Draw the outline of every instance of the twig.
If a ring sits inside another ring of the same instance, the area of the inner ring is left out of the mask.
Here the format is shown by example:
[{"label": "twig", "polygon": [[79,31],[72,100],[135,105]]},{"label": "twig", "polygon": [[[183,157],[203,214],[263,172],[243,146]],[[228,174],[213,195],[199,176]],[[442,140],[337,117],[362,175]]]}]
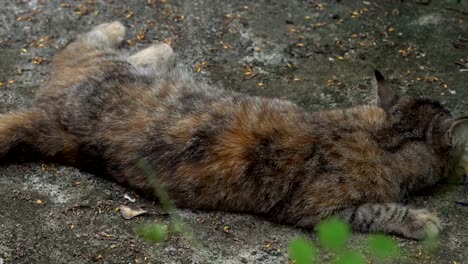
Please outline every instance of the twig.
[{"label": "twig", "polygon": [[452,11],[463,14],[464,15],[468,15],[468,11],[460,10],[457,9],[452,7],[447,7],[443,9],[447,10]]},{"label": "twig", "polygon": [[456,204],[459,205],[468,207],[468,202],[455,201]]},{"label": "twig", "polygon": [[456,64],[462,67],[467,68],[467,65],[463,64],[465,63],[457,62],[453,62]]}]

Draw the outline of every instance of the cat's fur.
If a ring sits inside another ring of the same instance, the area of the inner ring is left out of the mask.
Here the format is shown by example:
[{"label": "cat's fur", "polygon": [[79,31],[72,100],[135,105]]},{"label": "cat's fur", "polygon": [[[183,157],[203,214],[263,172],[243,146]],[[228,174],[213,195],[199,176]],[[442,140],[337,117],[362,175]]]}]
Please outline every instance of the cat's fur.
[{"label": "cat's fur", "polygon": [[50,81],[29,109],[0,116],[0,154],[4,155],[19,145],[28,145],[46,157],[56,158],[78,167],[98,168],[118,181],[144,191],[153,190],[144,173],[136,164],[143,158],[156,173],[159,181],[179,207],[223,210],[261,214],[274,220],[302,227],[312,227],[323,218],[333,215],[343,216],[356,230],[392,233],[415,239],[424,238],[427,232],[438,233],[441,228],[438,218],[427,211],[410,209],[396,203],[408,193],[434,184],[444,177],[449,166],[449,156],[453,141],[451,134],[465,122],[452,117],[448,110],[435,101],[398,96],[387,86],[382,76],[377,73],[375,85],[379,100],[378,106],[368,105],[351,108],[309,113],[291,102],[277,99],[253,97],[216,88],[195,80],[185,71],[174,65],[174,56],[171,48],[163,44],[152,46],[129,57],[115,49],[124,37],[125,28],[118,22],[101,25],[82,35],[56,56]]}]

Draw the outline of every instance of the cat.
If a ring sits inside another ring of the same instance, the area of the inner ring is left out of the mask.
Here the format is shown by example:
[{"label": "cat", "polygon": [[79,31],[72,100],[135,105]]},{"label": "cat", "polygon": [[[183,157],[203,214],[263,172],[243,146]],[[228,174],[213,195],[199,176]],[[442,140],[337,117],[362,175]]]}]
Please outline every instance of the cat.
[{"label": "cat", "polygon": [[133,55],[117,50],[125,35],[125,27],[118,21],[100,25],[81,35],[54,57],[49,84],[41,88],[31,107],[0,116],[0,155],[5,156],[21,146],[27,146],[42,156],[81,168],[93,168],[123,184],[144,192],[153,192],[152,185],[138,163],[144,160],[155,173],[158,181],[178,207],[251,213],[264,216],[274,221],[311,229],[321,220],[330,216],[342,217],[356,230],[364,232],[383,232],[413,239],[423,239],[429,234],[439,234],[441,225],[437,216],[424,209],[412,209],[398,203],[408,194],[435,184],[446,177],[450,167],[452,154],[460,143],[456,134],[466,126],[468,118],[454,118],[446,108],[436,101],[397,95],[377,70],[373,84],[378,104],[310,113],[289,101],[272,98],[254,97],[214,87],[193,78],[183,67],[176,65],[174,51],[167,44],[155,44]]}]

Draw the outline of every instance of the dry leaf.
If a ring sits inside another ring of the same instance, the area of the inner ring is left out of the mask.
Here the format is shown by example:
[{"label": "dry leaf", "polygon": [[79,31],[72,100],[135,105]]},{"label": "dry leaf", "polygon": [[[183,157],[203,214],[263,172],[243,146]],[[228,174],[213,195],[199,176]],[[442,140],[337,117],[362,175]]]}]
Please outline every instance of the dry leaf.
[{"label": "dry leaf", "polygon": [[131,208],[127,206],[122,205],[119,207],[120,211],[120,212],[123,218],[128,220],[140,215],[147,213],[148,212],[144,210],[139,208],[140,209],[131,209]]},{"label": "dry leaf", "polygon": [[124,198],[133,203],[134,201],[135,203],[136,199],[131,197],[127,194],[124,194]]},{"label": "dry leaf", "polygon": [[111,238],[114,236],[111,234],[107,233],[103,231],[101,231],[96,234],[104,238]]}]

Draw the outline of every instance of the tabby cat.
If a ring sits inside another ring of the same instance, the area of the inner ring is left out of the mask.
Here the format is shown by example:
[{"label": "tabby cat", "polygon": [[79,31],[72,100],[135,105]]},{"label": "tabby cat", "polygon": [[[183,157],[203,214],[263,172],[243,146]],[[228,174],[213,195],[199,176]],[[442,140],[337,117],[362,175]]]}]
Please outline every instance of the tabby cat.
[{"label": "tabby cat", "polygon": [[83,169],[92,168],[138,190],[152,192],[152,186],[138,164],[143,159],[157,175],[159,182],[179,207],[254,213],[279,222],[310,228],[326,217],[334,215],[344,218],[357,231],[390,233],[413,239],[422,239],[429,233],[438,234],[442,227],[438,218],[427,210],[411,209],[397,203],[409,193],[433,185],[448,175],[451,154],[457,145],[455,134],[467,124],[467,118],[454,118],[446,108],[436,101],[397,95],[386,83],[381,74],[376,71],[374,86],[379,104],[310,113],[288,101],[270,98],[254,97],[216,88],[196,80],[181,67],[176,65],[172,49],[164,44],[154,45],[130,56],[116,49],[124,38],[125,28],[120,22],[113,22],[100,25],[80,36],[55,57],[50,81],[40,92],[30,108],[0,116],[0,151],[3,156],[22,146],[27,146],[44,157],[54,159]]}]

